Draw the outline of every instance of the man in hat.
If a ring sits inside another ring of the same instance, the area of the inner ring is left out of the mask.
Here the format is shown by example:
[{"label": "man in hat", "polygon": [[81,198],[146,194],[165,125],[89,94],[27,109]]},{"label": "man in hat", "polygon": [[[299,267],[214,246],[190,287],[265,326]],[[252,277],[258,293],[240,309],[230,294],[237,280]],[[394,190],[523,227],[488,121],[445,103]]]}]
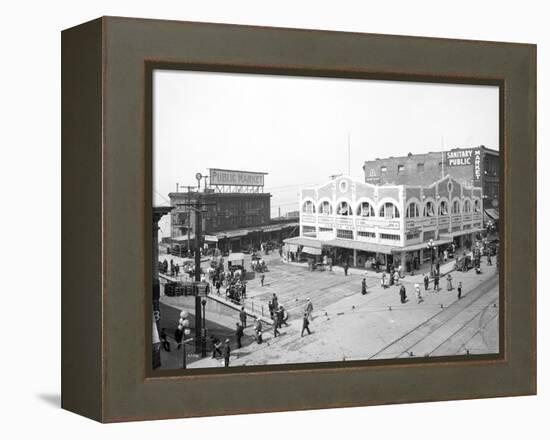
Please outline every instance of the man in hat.
[{"label": "man in hat", "polygon": [[425,290],[429,290],[429,277],[427,273],[426,273],[423,278]]},{"label": "man in hat", "polygon": [[242,327],[245,328],[246,328],[247,324],[247,315],[243,306],[242,308],[241,306],[241,310],[239,314]]},{"label": "man in hat", "polygon": [[244,330],[242,325],[240,323],[236,323],[236,328],[235,337],[236,335],[237,348],[241,348],[242,347],[241,340],[244,334]]},{"label": "man in hat", "polygon": [[225,367],[229,367],[230,352],[231,352],[230,345],[230,340],[226,338],[225,343],[223,349],[224,365]]}]

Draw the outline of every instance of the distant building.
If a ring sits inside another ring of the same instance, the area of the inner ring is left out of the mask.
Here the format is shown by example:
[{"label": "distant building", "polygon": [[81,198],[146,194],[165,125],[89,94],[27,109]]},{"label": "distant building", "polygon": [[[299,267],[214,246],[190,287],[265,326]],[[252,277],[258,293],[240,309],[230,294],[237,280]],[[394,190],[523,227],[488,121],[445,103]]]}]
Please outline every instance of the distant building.
[{"label": "distant building", "polygon": [[366,182],[379,185],[428,185],[446,175],[450,176],[463,184],[482,188],[485,220],[499,220],[499,152],[484,146],[470,148],[457,148],[445,151],[433,152],[421,154],[411,154],[401,157],[392,157],[365,161],[363,168]]},{"label": "distant building", "polygon": [[414,261],[421,263],[432,258],[426,247],[431,239],[437,253],[454,242],[458,248],[470,247],[474,242],[476,233],[482,231],[482,188],[466,185],[448,175],[427,185],[376,185],[359,181],[346,176],[339,177],[319,186],[300,190],[300,236],[285,240],[288,252],[304,253],[318,259],[325,255],[332,257],[335,265],[347,262],[351,265],[363,267],[370,262],[377,260],[383,265],[405,265]]},{"label": "distant building", "polygon": [[205,243],[212,247],[217,247],[225,251],[236,251],[252,247],[258,248],[261,242],[281,239],[284,234],[289,232],[284,229],[298,226],[297,220],[291,221],[272,221],[270,203],[272,194],[263,192],[263,177],[266,173],[257,173],[217,169],[210,172],[210,185],[204,191],[178,192],[169,193],[170,203],[172,207],[170,241],[172,245],[184,250],[194,247],[195,216],[193,208],[187,205],[195,205],[199,199],[204,206],[202,211],[202,232]]}]

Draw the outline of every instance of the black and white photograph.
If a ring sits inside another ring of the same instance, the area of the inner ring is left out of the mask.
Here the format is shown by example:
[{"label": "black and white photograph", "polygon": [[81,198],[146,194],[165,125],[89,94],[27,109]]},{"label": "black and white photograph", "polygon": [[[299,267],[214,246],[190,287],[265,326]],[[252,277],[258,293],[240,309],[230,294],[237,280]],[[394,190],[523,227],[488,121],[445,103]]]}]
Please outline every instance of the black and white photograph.
[{"label": "black and white photograph", "polygon": [[499,86],[206,72],[155,69],[153,73],[153,216],[155,267],[153,291],[153,369],[182,369],[495,354],[499,354]]}]

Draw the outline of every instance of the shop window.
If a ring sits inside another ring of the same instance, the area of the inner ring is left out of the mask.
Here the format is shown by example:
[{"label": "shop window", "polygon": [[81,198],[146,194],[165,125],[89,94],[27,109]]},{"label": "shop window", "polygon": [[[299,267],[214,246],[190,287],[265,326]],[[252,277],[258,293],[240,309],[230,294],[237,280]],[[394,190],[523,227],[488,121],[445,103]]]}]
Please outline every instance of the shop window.
[{"label": "shop window", "polygon": [[353,232],[354,231],[337,229],[336,232],[336,234],[337,238],[348,239],[353,240]]},{"label": "shop window", "polygon": [[316,238],[316,228],[313,226],[302,226],[302,235],[304,236]]},{"label": "shop window", "polygon": [[403,173],[405,169],[404,165],[398,165],[397,170],[398,174],[399,174]]},{"label": "shop window", "polygon": [[399,211],[396,206],[392,203],[390,202],[386,202],[380,209],[379,216],[385,218],[399,218],[400,216]]},{"label": "shop window", "polygon": [[386,240],[399,241],[401,237],[399,236],[401,235],[393,234],[380,233],[380,238]]},{"label": "shop window", "polygon": [[420,172],[424,172],[424,163],[418,163],[417,166],[417,172],[422,173]]},{"label": "shop window", "polygon": [[386,166],[382,166],[380,169],[381,173],[385,173],[387,172],[387,168]]},{"label": "shop window", "polygon": [[362,231],[358,231],[357,234],[359,237],[374,238],[376,237],[376,234],[374,232]]},{"label": "shop window", "polygon": [[332,206],[329,201],[323,201],[319,206],[319,214],[326,215],[332,215],[333,211]]},{"label": "shop window", "polygon": [[320,227],[319,228],[319,232],[333,232],[333,229],[332,228]]},{"label": "shop window", "polygon": [[373,217],[375,216],[375,212],[373,206],[368,202],[363,202],[358,206],[357,211],[357,216],[368,217]]},{"label": "shop window", "polygon": [[315,212],[315,206],[312,201],[306,201],[303,205],[303,207],[302,212],[308,214],[314,214]]},{"label": "shop window", "polygon": [[344,201],[341,201],[338,205],[337,207],[336,214],[341,216],[345,216],[352,215],[351,208],[348,202]]},{"label": "shop window", "polygon": [[408,206],[407,208],[406,215],[407,218],[414,218],[419,217],[419,211],[418,206],[415,202],[411,202]]},{"label": "shop window", "polygon": [[416,239],[420,237],[420,232],[417,232],[413,233],[407,233],[406,236],[407,240],[411,240]]}]

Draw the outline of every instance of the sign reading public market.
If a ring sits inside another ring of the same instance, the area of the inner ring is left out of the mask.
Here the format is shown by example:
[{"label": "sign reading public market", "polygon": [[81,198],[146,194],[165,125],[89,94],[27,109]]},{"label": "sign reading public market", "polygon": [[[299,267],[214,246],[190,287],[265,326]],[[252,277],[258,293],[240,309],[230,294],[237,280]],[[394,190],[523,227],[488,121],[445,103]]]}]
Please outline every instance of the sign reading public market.
[{"label": "sign reading public market", "polygon": [[249,186],[264,186],[264,177],[266,173],[256,172],[240,171],[211,168],[210,171],[210,185],[215,185]]}]

